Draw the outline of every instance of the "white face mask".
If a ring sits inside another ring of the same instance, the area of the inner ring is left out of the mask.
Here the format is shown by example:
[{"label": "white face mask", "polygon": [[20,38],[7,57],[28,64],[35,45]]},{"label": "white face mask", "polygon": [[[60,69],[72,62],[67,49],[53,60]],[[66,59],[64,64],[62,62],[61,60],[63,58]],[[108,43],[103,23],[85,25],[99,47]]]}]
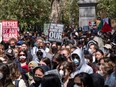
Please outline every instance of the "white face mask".
[{"label": "white face mask", "polygon": [[0,71],[0,81],[3,77],[3,75]]},{"label": "white face mask", "polygon": [[59,73],[62,78],[64,75],[64,71],[62,70],[60,70]]},{"label": "white face mask", "polygon": [[80,86],[79,86],[75,84],[73,87],[82,87]]},{"label": "white face mask", "polygon": [[85,59],[85,63],[88,64],[89,64],[89,59]]},{"label": "white face mask", "polygon": [[74,58],[73,62],[77,65],[79,65],[79,60],[75,58]]},{"label": "white face mask", "polygon": [[93,51],[90,49],[88,49],[89,53],[92,54],[93,54]]},{"label": "white face mask", "polygon": [[18,58],[22,59],[26,59],[26,56],[21,56]]}]

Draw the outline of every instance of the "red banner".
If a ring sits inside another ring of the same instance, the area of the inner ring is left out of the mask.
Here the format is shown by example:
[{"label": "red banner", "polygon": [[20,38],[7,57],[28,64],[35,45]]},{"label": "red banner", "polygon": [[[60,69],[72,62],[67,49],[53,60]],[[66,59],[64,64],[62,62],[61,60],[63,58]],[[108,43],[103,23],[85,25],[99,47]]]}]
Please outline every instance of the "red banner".
[{"label": "red banner", "polygon": [[6,21],[8,20],[3,20],[2,23],[2,34],[3,40],[4,42],[8,42],[10,38],[15,38],[17,41],[18,37],[18,21],[14,20]]}]

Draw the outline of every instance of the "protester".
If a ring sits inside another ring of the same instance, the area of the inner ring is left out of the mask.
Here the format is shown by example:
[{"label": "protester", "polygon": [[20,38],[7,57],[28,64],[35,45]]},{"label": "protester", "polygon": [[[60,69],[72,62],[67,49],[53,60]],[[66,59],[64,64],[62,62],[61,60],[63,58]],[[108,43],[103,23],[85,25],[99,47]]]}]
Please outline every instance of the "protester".
[{"label": "protester", "polygon": [[78,74],[74,77],[74,78],[73,86],[71,87],[94,87],[93,80],[91,76],[88,74],[83,72]]},{"label": "protester", "polygon": [[32,87],[40,87],[38,86],[42,87],[41,86],[42,79],[46,71],[50,70],[49,69],[47,66],[43,65],[44,66],[39,66],[34,68],[33,70],[33,74],[34,82],[29,86]]},{"label": "protester", "polygon": [[18,69],[17,65],[13,62],[11,63],[8,64],[8,65],[10,69],[10,75],[12,82],[15,86],[16,87],[28,87],[28,81],[27,83],[26,78],[25,80]]},{"label": "protester", "polygon": [[47,74],[49,75],[45,75],[42,80],[41,87],[62,87],[61,84],[60,78],[56,75],[54,74]]},{"label": "protester", "polygon": [[38,67],[38,63],[34,61],[30,61],[28,65],[29,71],[30,72],[26,73],[28,77],[28,80],[29,84],[32,84],[34,81],[33,77],[34,73],[34,71],[33,73],[34,68]]},{"label": "protester", "polygon": [[99,74],[95,73],[91,75],[93,80],[94,86],[95,87],[104,87],[104,78]]},{"label": "protester", "polygon": [[57,68],[61,77],[61,81],[63,82],[64,86],[64,87],[68,87],[67,86],[68,83],[71,78],[71,73],[73,73],[76,69],[76,65],[72,62],[65,61],[63,62],[57,66]]},{"label": "protester", "polygon": [[14,49],[16,46],[17,48],[17,40],[15,38],[11,38],[9,41],[9,48]]},{"label": "protester", "polygon": [[[80,48],[76,48],[78,49],[74,50],[71,56],[72,61],[76,64],[76,71],[72,74],[72,78],[74,78],[75,75],[82,72],[87,72],[85,73],[92,74],[93,72],[92,66],[91,68],[90,66],[86,64],[82,50]],[[86,68],[85,69],[85,67],[86,67]]]},{"label": "protester", "polygon": [[10,70],[8,66],[8,65],[1,63],[0,64],[0,87],[15,87],[12,82],[11,78],[10,77]]}]

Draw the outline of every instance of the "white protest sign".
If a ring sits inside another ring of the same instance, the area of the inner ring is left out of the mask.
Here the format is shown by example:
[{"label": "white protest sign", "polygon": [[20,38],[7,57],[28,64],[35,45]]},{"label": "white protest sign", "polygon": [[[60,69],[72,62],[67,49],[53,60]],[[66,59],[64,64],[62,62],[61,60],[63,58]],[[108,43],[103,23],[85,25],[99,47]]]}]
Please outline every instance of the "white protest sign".
[{"label": "white protest sign", "polygon": [[49,41],[51,41],[62,42],[62,34],[64,26],[65,25],[59,24],[50,24],[49,30],[48,33],[49,31],[48,36]]}]

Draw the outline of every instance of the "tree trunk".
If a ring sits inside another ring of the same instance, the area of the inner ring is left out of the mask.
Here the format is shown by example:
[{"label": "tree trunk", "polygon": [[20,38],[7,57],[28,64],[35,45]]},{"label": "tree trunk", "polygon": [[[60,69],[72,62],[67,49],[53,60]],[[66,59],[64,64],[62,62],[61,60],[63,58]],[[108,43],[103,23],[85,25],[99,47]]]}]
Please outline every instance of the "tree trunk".
[{"label": "tree trunk", "polygon": [[60,0],[53,0],[52,5],[52,10],[50,16],[50,21],[54,23],[58,23],[60,18],[61,10],[60,4]]}]

